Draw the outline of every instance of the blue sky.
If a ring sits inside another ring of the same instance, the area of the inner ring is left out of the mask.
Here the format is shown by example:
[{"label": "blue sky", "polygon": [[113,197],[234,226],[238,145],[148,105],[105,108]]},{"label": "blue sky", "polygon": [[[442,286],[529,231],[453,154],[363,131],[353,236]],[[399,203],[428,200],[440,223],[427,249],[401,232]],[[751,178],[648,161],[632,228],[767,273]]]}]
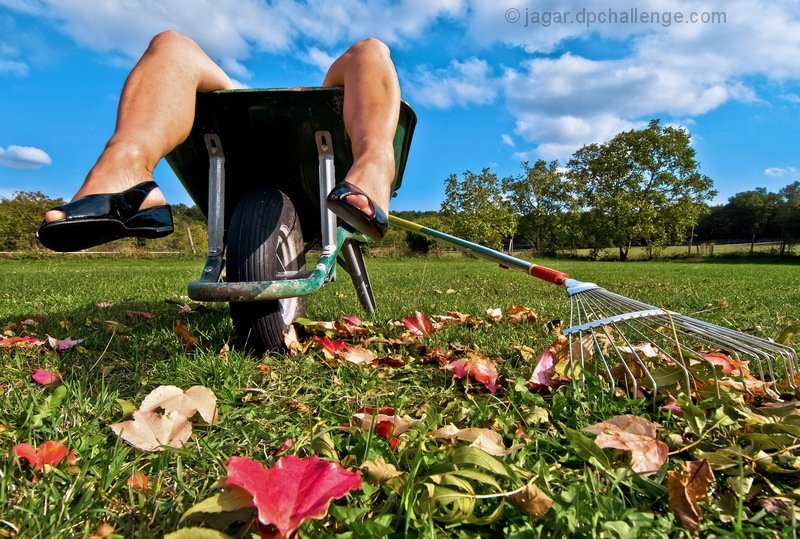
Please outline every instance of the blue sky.
[{"label": "blue sky", "polygon": [[[620,131],[645,126],[652,117],[689,129],[702,171],[714,180],[720,203],[735,193],[763,186],[774,191],[800,178],[800,2],[794,0],[664,1],[575,0],[525,2],[518,0],[305,0],[0,0],[0,197],[23,189],[71,199],[113,129],[116,104],[125,76],[154,34],[170,27],[191,36],[243,86],[256,88],[319,84],[330,61],[358,39],[372,35],[388,43],[397,66],[404,98],[416,109],[419,122],[404,183],[392,209],[438,209],[444,194],[444,181],[449,174],[489,167],[501,177],[519,173],[521,159],[567,160],[583,144],[607,140]],[[164,162],[154,174],[170,202],[190,201]]]}]

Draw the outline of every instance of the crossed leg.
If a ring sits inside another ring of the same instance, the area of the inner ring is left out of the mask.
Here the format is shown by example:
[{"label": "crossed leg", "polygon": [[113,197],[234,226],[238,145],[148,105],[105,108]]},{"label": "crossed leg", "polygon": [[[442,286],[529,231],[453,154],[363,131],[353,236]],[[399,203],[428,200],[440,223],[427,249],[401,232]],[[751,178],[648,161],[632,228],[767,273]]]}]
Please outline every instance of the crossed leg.
[{"label": "crossed leg", "polygon": [[[194,41],[174,31],[165,31],[155,36],[144,54],[129,75],[122,92],[115,131],[72,201],[97,193],[118,193],[152,178],[152,173],[159,160],[184,140],[190,132],[194,118],[196,93],[234,88],[232,81],[205,53]],[[400,92],[396,73],[386,46],[376,39],[367,39],[354,45],[333,63],[323,82],[329,86],[344,86],[344,120],[352,145],[354,161],[346,179],[361,189],[383,210],[388,209],[395,164],[392,144],[400,108]],[[157,189],[149,194],[140,207],[145,209],[166,203],[163,194]],[[45,214],[45,221],[53,222],[64,218],[64,212],[52,210]],[[369,201],[353,197],[352,202],[367,211]]]}]

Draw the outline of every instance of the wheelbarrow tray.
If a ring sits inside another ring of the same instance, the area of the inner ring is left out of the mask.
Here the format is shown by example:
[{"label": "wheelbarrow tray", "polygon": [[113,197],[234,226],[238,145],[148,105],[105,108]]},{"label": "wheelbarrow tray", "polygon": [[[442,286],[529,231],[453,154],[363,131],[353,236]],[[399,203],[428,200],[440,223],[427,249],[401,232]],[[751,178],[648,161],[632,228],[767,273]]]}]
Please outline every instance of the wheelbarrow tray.
[{"label": "wheelbarrow tray", "polygon": [[[196,115],[194,125],[188,138],[165,158],[199,209],[208,217],[209,199],[209,156],[205,136],[213,133],[219,137],[225,156],[225,229],[235,208],[242,197],[258,187],[273,187],[285,193],[292,201],[300,217],[304,236],[308,240],[320,240],[320,188],[319,155],[314,133],[321,132],[330,133],[336,184],[343,180],[352,163],[351,145],[346,133],[342,114],[344,95],[341,87],[311,87],[290,89],[226,90],[197,95]],[[396,166],[393,192],[400,188],[417,115],[403,101],[394,142]]]}]

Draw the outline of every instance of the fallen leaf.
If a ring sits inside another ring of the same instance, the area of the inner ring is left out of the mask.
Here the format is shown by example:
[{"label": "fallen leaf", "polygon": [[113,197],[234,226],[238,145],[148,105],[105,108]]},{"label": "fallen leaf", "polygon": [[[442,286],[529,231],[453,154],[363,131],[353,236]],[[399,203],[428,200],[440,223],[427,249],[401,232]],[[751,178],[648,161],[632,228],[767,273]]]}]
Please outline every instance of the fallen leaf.
[{"label": "fallen leaf", "polygon": [[714,474],[706,459],[698,461],[685,462],[682,474],[676,471],[668,471],[667,476],[668,500],[669,507],[682,526],[694,533],[699,531],[702,513],[697,502],[708,500],[708,487],[714,480]]},{"label": "fallen leaf", "polygon": [[526,486],[525,490],[509,496],[508,498],[510,503],[519,509],[524,513],[536,518],[540,518],[549,511],[553,504],[553,500],[542,491],[531,481]]},{"label": "fallen leaf", "polygon": [[111,307],[115,304],[111,302],[100,302],[96,304],[96,308],[97,307],[101,309],[106,309]]},{"label": "fallen leaf", "polygon": [[[398,416],[394,414],[394,409],[390,407],[386,407],[376,411],[371,408],[362,408],[360,412],[353,415],[359,422],[362,429],[369,430],[374,423],[377,429],[380,424],[389,425],[381,428],[388,429],[388,436],[381,436],[387,439],[391,437],[405,432],[413,425],[422,421],[418,419],[413,418],[408,415]],[[381,434],[386,433],[384,429]]]},{"label": "fallen leaf", "polygon": [[191,424],[186,417],[178,411],[174,410],[163,415],[155,412],[145,412],[138,410],[132,414],[134,419],[109,425],[113,432],[135,448],[147,451],[163,451],[165,446],[176,448],[181,448],[191,435],[192,429]]},{"label": "fallen leaf", "polygon": [[583,429],[583,431],[596,434],[595,444],[602,449],[611,448],[630,452],[631,458],[631,467],[635,472],[649,474],[659,470],[667,458],[669,450],[665,443],[655,438],[657,430],[661,428],[659,424],[651,422],[641,417],[630,415],[621,415]]},{"label": "fallen leaf", "polygon": [[366,366],[374,366],[377,360],[377,356],[371,351],[365,348],[358,346],[351,346],[342,352],[341,356],[344,360],[357,365]]},{"label": "fallen leaf", "polygon": [[141,473],[134,472],[128,479],[127,484],[130,488],[141,490],[145,492],[149,492],[149,479],[145,474]]},{"label": "fallen leaf", "polygon": [[147,319],[153,319],[155,315],[151,312],[147,311],[129,310],[125,313],[130,316],[139,317]]},{"label": "fallen leaf", "polygon": [[478,353],[469,351],[466,358],[453,361],[446,365],[445,369],[454,371],[453,378],[463,378],[467,376],[484,385],[494,394],[497,390],[496,380],[498,375],[495,362],[489,358]]},{"label": "fallen leaf", "polygon": [[70,349],[78,344],[84,340],[82,339],[73,340],[68,337],[64,339],[58,339],[47,335],[47,342],[49,346],[55,350],[61,351]]},{"label": "fallen leaf", "polygon": [[114,534],[115,530],[113,526],[106,522],[102,522],[96,529],[94,533],[90,537],[90,539],[107,539],[111,538]]},{"label": "fallen leaf", "polygon": [[155,389],[144,398],[139,408],[140,412],[151,412],[161,407],[166,413],[177,411],[186,418],[190,418],[197,412],[205,422],[211,424],[216,418],[216,397],[211,389],[201,385],[195,385],[184,391],[175,386],[160,386]]},{"label": "fallen leaf", "polygon": [[539,320],[536,311],[523,305],[515,305],[509,308],[508,308],[506,312],[509,322],[513,324],[524,322],[531,323],[535,323]]},{"label": "fallen leaf", "polygon": [[489,454],[496,456],[505,456],[511,453],[516,447],[506,448],[501,435],[497,432],[489,429],[479,428],[472,428],[460,429],[453,425],[449,424],[431,433],[432,438],[448,438],[452,441],[458,440],[462,441],[469,442],[470,446],[478,448]]},{"label": "fallen leaf", "polygon": [[35,348],[45,344],[44,340],[28,336],[20,337],[14,336],[0,339],[0,349],[23,348]]},{"label": "fallen leaf", "polygon": [[180,319],[176,319],[174,329],[175,334],[179,337],[184,351],[189,352],[196,348],[198,345],[198,340],[193,336],[191,334],[188,327]]},{"label": "fallen leaf", "polygon": [[37,383],[44,386],[50,386],[58,384],[62,381],[59,373],[53,371],[41,369],[34,369],[32,375],[32,379]]},{"label": "fallen leaf", "polygon": [[723,375],[724,374],[738,373],[747,378],[750,373],[747,361],[735,360],[722,352],[711,352],[703,354],[704,359],[713,365],[721,366]]},{"label": "fallen leaf", "polygon": [[502,317],[502,310],[499,308],[488,308],[486,311],[487,316],[492,319],[496,321],[501,319]]},{"label": "fallen leaf", "polygon": [[671,393],[667,393],[667,397],[664,404],[660,407],[661,411],[670,412],[674,415],[679,417],[683,417],[684,415],[683,409],[677,404],[677,400]]},{"label": "fallen leaf", "polygon": [[386,463],[383,457],[379,455],[374,461],[367,461],[363,462],[360,469],[364,471],[368,479],[374,484],[380,485],[402,475],[405,472],[398,471],[394,465],[389,463]]},{"label": "fallen leaf", "polygon": [[266,469],[259,463],[247,457],[233,457],[228,461],[227,476],[223,484],[228,487],[237,487],[249,493],[253,499],[253,505],[257,508],[259,521],[264,525],[274,524],[285,538],[291,537],[305,520],[322,518],[326,515],[331,501],[342,497],[352,490],[361,488],[361,480],[359,474],[345,470],[339,464],[320,460],[315,456],[303,459],[291,455],[280,458],[273,467]]},{"label": "fallen leaf", "polygon": [[655,438],[658,430],[664,428],[659,424],[635,415],[625,414],[626,415],[615,416],[607,420],[585,428],[581,430],[594,434],[599,434],[607,430],[617,430],[651,438]]},{"label": "fallen leaf", "polygon": [[27,443],[22,443],[18,444],[13,447],[13,452],[16,457],[25,460],[39,472],[46,466],[55,466],[66,459],[68,463],[73,463],[76,461],[74,451],[69,450],[63,443],[58,441],[49,440],[42,443],[38,449]]},{"label": "fallen leaf", "polygon": [[426,337],[433,333],[433,326],[431,320],[424,314],[418,311],[415,311],[414,316],[403,318],[402,321],[411,334],[417,337]]}]

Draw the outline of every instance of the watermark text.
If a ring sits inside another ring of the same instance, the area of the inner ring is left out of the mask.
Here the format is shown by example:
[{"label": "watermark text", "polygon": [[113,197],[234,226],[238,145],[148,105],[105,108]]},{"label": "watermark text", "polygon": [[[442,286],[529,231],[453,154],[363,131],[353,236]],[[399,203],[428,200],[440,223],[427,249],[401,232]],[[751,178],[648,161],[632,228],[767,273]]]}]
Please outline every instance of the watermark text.
[{"label": "watermark text", "polygon": [[634,7],[626,10],[622,10],[609,8],[602,10],[583,8],[577,11],[541,11],[528,8],[510,8],[505,11],[505,19],[508,23],[521,25],[526,28],[530,26],[549,27],[553,25],[582,25],[588,28],[594,26],[614,24],[653,25],[669,27],[675,24],[727,24],[727,13],[723,11],[693,12],[673,11],[651,11]]}]

